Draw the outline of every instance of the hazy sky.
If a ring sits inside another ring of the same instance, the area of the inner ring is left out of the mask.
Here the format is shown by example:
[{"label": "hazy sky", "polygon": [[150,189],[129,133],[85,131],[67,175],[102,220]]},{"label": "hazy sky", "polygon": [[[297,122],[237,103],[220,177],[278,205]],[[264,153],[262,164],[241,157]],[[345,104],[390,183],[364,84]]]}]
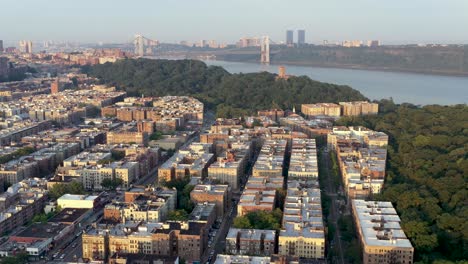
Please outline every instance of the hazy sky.
[{"label": "hazy sky", "polygon": [[213,39],[226,42],[233,42],[244,36],[254,36],[269,35],[275,42],[284,41],[286,29],[306,29],[306,42],[318,43],[325,39],[332,41],[340,41],[346,39],[378,39],[388,44],[401,43],[468,43],[468,0],[229,0],[47,0],[0,0],[0,39],[15,41],[22,39],[41,40],[64,40],[88,42],[120,42],[129,41],[136,33],[165,42],[173,42],[183,40]]}]

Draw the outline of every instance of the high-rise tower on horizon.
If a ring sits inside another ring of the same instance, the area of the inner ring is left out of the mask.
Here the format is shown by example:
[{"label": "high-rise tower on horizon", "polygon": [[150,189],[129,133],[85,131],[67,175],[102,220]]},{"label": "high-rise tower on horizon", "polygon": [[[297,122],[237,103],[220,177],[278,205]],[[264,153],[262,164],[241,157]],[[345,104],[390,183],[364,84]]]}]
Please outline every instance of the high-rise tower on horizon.
[{"label": "high-rise tower on horizon", "polygon": [[294,38],[293,40],[294,31],[292,30],[287,30],[286,33],[286,45],[288,45],[289,46],[294,44]]},{"label": "high-rise tower on horizon", "polygon": [[33,54],[33,46],[32,41],[23,40],[19,42],[19,44],[20,52],[25,53]]},{"label": "high-rise tower on horizon", "polygon": [[302,45],[305,44],[305,30],[300,30],[296,31],[298,32],[298,38],[297,43],[298,45]]}]

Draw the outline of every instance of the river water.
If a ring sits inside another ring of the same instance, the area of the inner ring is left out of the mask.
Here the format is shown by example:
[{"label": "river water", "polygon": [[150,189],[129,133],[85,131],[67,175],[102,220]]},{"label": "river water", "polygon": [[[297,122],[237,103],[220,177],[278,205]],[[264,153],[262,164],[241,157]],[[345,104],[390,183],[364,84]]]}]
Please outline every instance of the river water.
[{"label": "river water", "polygon": [[[299,76],[304,75],[318,81],[344,85],[348,85],[357,90],[370,99],[392,98],[397,103],[407,102],[419,105],[434,104],[448,105],[468,103],[468,77],[446,76],[393,72],[374,71],[349,69],[327,68],[302,66],[291,66],[287,65],[286,70],[287,74]],[[204,61],[209,65],[214,65],[221,66],[231,73],[247,73],[265,71],[276,73],[278,72],[278,65],[264,65],[252,63],[219,61]]]}]

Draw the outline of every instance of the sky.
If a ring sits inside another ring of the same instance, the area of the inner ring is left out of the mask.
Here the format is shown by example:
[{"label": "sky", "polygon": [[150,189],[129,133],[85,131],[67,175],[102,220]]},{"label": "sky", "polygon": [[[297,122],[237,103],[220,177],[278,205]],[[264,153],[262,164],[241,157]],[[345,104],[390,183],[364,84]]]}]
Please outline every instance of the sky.
[{"label": "sky", "polygon": [[195,41],[203,39],[221,42],[233,43],[243,36],[260,36],[267,35],[275,42],[285,41],[285,30],[290,29],[305,29],[307,43],[321,43],[324,39],[333,42],[355,39],[364,40],[376,39],[385,44],[430,43],[468,43],[468,0],[228,0],[55,0],[0,0],[0,38],[7,42],[15,42],[22,39],[39,41],[44,40],[83,42],[129,42],[136,33],[163,42]]}]

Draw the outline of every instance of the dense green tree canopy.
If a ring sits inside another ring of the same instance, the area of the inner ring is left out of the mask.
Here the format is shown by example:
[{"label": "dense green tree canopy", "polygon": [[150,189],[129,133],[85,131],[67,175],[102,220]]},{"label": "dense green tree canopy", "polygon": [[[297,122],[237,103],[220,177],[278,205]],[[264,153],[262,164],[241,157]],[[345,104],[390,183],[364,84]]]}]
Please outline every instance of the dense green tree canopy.
[{"label": "dense green tree canopy", "polygon": [[185,210],[187,214],[191,213],[194,207],[193,203],[190,199],[190,192],[193,190],[194,186],[189,184],[190,180],[190,179],[189,175],[188,177],[176,179],[169,181],[162,180],[160,183],[161,185],[171,189],[174,188],[177,190],[177,209]]},{"label": "dense green tree canopy", "polygon": [[401,218],[403,228],[416,250],[417,259],[430,261],[434,259],[443,258],[453,261],[468,259],[468,189],[468,109],[467,105],[445,106],[430,105],[419,108],[411,105],[388,107],[384,113],[379,115],[354,118],[343,118],[340,123],[346,125],[363,125],[388,134],[390,138],[390,144],[388,148],[387,177],[382,195],[376,198],[391,201],[395,206]]},{"label": "dense green tree canopy", "polygon": [[234,228],[254,229],[271,230],[279,230],[281,226],[282,211],[278,208],[271,212],[259,210],[259,211],[250,212],[243,216],[239,216],[234,219],[233,224]]},{"label": "dense green tree canopy", "polygon": [[57,199],[65,194],[84,194],[86,193],[81,183],[76,181],[74,181],[68,184],[56,184],[52,186],[49,190],[49,196],[53,199]]},{"label": "dense green tree canopy", "polygon": [[186,95],[193,96],[203,101],[209,107],[217,109],[218,116],[233,117],[238,117],[246,113],[252,113],[260,109],[268,109],[275,105],[283,108],[290,109],[294,106],[299,107],[301,103],[331,102],[367,99],[361,93],[347,86],[342,86],[314,81],[305,76],[292,77],[287,80],[276,80],[276,75],[267,72],[243,74],[231,74],[220,67],[207,65],[201,61],[185,60],[174,61],[170,60],[129,59],[106,64],[83,68],[84,72],[99,78],[106,83],[116,85],[132,95],[162,96],[167,95]]}]

